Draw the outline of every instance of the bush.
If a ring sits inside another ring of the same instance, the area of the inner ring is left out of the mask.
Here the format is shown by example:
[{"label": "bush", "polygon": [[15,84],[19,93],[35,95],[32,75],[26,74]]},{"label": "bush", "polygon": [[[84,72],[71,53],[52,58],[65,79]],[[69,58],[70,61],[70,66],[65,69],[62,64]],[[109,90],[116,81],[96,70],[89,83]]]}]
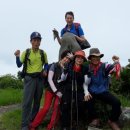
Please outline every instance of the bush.
[{"label": "bush", "polygon": [[7,88],[17,88],[15,89],[19,88],[21,88],[19,89],[23,88],[23,84],[22,80],[21,80],[14,76],[10,74],[6,74],[8,75],[1,76],[0,79],[0,88],[4,89]]},{"label": "bush", "polygon": [[125,95],[126,94],[130,95],[130,69],[125,68],[121,74],[122,84],[121,89],[121,93],[122,91]]},{"label": "bush", "polygon": [[130,69],[126,68],[125,67],[121,73],[121,78],[122,79],[118,80],[113,76],[112,77],[112,84],[110,88],[113,92],[124,95],[128,97],[130,96]]}]

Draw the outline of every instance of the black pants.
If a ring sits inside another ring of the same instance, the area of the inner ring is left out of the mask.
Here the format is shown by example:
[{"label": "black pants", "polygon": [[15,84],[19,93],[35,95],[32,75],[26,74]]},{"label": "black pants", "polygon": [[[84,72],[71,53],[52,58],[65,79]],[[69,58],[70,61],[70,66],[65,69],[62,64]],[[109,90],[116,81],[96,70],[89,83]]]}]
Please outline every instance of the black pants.
[{"label": "black pants", "polygon": [[71,91],[66,92],[63,96],[61,106],[61,126],[64,127],[70,127],[71,123],[71,110],[72,108],[72,122],[78,120],[76,119],[79,118],[78,119],[79,121],[82,117],[84,109],[84,103],[83,101],[84,97],[84,93],[82,92],[78,92],[77,94],[77,98],[78,112],[78,116],[79,117],[77,117],[77,113],[76,98],[75,100],[76,96],[74,91],[73,102],[73,107],[71,108],[72,99],[71,95],[72,97],[72,95]]},{"label": "black pants", "polygon": [[121,104],[120,101],[113,95],[109,92],[103,92],[105,93],[97,94],[92,94],[91,92],[92,97],[93,97],[90,101],[86,102],[86,103],[88,110],[88,115],[90,120],[92,120],[96,118],[98,118],[98,116],[94,107],[95,101],[95,99],[100,100],[107,104],[109,104],[112,108],[109,118],[109,120],[113,121],[117,121],[121,113],[121,106],[120,108]]}]

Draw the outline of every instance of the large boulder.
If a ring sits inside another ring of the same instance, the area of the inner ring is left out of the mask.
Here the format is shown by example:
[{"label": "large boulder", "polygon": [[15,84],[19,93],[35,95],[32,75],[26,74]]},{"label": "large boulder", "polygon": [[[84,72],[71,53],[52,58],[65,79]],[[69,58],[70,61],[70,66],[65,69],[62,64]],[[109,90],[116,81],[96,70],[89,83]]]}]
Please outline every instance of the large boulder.
[{"label": "large boulder", "polygon": [[122,113],[119,119],[119,123],[121,127],[126,127],[127,125],[129,129],[130,127],[130,107],[125,107],[123,108],[122,109]]}]

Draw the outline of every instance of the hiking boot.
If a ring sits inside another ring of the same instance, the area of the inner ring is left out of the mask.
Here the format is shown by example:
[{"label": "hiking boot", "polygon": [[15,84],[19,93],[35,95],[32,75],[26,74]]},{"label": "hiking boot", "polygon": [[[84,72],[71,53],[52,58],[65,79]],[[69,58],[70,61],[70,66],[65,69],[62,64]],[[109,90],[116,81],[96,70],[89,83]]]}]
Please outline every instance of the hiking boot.
[{"label": "hiking boot", "polygon": [[113,130],[121,130],[117,124],[117,123],[109,120],[108,123],[108,124],[112,129]]},{"label": "hiking boot", "polygon": [[92,121],[89,125],[89,126],[96,127],[100,127],[100,120],[99,119],[96,119],[92,120]]}]

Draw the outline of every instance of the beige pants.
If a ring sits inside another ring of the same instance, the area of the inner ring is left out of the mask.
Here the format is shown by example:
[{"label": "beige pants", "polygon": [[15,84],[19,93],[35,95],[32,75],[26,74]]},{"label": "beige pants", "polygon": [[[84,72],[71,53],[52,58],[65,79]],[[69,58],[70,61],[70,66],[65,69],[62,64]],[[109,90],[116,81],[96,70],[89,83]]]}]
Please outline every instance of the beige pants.
[{"label": "beige pants", "polygon": [[61,40],[62,40],[61,45],[59,52],[59,59],[61,59],[61,54],[66,50],[68,50],[72,52],[77,52],[75,51],[81,50],[81,49],[73,33],[66,32],[63,36]]}]

